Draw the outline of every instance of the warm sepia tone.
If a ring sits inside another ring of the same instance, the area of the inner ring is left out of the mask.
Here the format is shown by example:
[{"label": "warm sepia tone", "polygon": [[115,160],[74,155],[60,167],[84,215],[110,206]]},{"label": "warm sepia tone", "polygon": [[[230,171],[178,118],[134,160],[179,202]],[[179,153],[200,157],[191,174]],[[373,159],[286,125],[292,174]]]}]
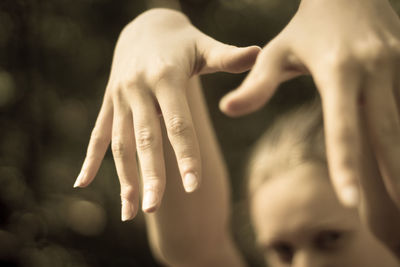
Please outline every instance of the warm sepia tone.
[{"label": "warm sepia tone", "polygon": [[[55,266],[116,266],[159,266],[151,255],[146,234],[144,217],[141,210],[132,222],[121,222],[121,210],[120,189],[111,151],[107,152],[96,178],[90,187],[74,189],[73,185],[82,165],[90,135],[100,108],[109,76],[114,48],[121,30],[133,19],[146,10],[146,1],[126,0],[121,1],[91,0],[80,1],[10,0],[0,0],[0,266],[50,267]],[[237,245],[250,266],[264,266],[263,258],[255,247],[250,221],[246,192],[245,170],[251,147],[281,112],[289,110],[311,99],[316,93],[312,78],[303,77],[284,83],[268,104],[258,112],[239,118],[229,118],[220,111],[218,105],[222,96],[238,86],[247,74],[218,73],[201,76],[204,92],[218,140],[228,167],[232,189],[232,232]],[[296,11],[299,1],[263,0],[181,0],[182,9],[195,26],[208,35],[222,42],[241,47],[255,45],[262,47],[279,33]],[[391,0],[394,9],[400,10],[400,0]]]}]

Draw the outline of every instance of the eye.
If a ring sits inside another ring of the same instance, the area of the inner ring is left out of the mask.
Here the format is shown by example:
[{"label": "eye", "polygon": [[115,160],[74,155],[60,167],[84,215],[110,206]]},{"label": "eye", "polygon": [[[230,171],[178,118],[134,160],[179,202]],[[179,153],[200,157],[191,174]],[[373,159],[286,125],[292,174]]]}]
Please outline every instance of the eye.
[{"label": "eye", "polygon": [[314,240],[315,247],[318,249],[323,250],[333,250],[338,248],[341,246],[343,238],[345,233],[343,231],[333,230],[324,230],[326,231],[322,231],[317,234]]},{"label": "eye", "polygon": [[277,242],[271,246],[271,249],[274,254],[276,254],[281,262],[287,263],[291,263],[293,258],[294,252],[294,247],[290,244],[286,242]]}]

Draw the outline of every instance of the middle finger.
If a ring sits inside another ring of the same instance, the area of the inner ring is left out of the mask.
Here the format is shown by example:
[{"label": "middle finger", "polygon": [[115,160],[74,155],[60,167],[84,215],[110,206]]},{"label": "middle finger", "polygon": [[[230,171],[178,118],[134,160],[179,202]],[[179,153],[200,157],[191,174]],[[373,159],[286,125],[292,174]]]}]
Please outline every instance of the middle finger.
[{"label": "middle finger", "polygon": [[143,183],[143,198],[142,209],[146,212],[154,212],[161,200],[165,187],[165,166],[163,156],[162,140],[160,124],[153,98],[150,92],[146,90],[135,89],[131,91],[132,93],[131,100],[132,98],[131,106],[134,116],[133,120],[135,133],[136,145],[140,164]]}]

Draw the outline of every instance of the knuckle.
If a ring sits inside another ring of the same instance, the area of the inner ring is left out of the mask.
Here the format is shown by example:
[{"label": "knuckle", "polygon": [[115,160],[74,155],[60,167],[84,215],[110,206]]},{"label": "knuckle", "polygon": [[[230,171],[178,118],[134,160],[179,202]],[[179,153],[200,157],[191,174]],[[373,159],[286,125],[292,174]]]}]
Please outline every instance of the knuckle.
[{"label": "knuckle", "polygon": [[[355,89],[359,87],[354,84],[359,82],[358,78],[360,75],[362,70],[358,60],[357,60],[353,54],[352,55],[346,47],[341,49],[332,49],[332,51],[327,53],[322,60],[322,64],[323,68],[317,66],[315,71],[317,74],[315,78],[317,84],[326,86],[321,86],[321,93],[325,95],[326,91],[324,88],[333,86],[338,90],[346,90],[349,88]],[[352,90],[352,94],[356,94],[355,90]],[[357,79],[349,79],[349,77],[353,77]],[[350,87],[349,81],[353,82],[352,83]],[[343,84],[347,84],[347,86],[343,86]],[[344,93],[349,94],[349,91]]]},{"label": "knuckle", "polygon": [[357,66],[351,54],[346,50],[338,50],[340,51],[336,51],[328,53],[325,58],[325,61],[328,67],[332,70],[336,72],[345,72],[353,69]]},{"label": "knuckle", "polygon": [[159,77],[169,77],[175,73],[176,68],[173,64],[169,63],[164,63],[161,67],[157,69],[156,76]]},{"label": "knuckle", "polygon": [[171,64],[167,63],[163,62],[165,63],[159,64],[159,66],[154,68],[151,73],[151,76],[159,79],[162,78],[167,78],[171,76],[174,72],[175,71],[175,67]]},{"label": "knuckle", "polygon": [[123,83],[121,87],[125,89],[129,89],[127,88],[133,89],[138,88],[143,86],[143,72],[141,71],[137,71],[135,74],[125,78]]},{"label": "knuckle", "polygon": [[155,176],[145,176],[144,181],[143,187],[144,191],[153,191],[157,193],[161,192],[162,189],[164,184],[160,178],[161,177]]},{"label": "knuckle", "polygon": [[167,129],[169,134],[173,137],[180,137],[188,135],[191,129],[191,127],[187,119],[183,117],[179,116],[174,116],[168,120],[167,125]]},{"label": "knuckle", "polygon": [[155,137],[153,133],[153,132],[146,128],[144,128],[137,131],[136,136],[137,148],[141,150],[145,150],[149,149],[153,147],[155,143]]},{"label": "knuckle", "polygon": [[173,79],[175,75],[177,72],[177,66],[171,63],[161,61],[160,64],[155,64],[156,67],[152,68],[148,73],[148,79],[152,85],[156,85],[161,82],[168,80],[166,81]]},{"label": "knuckle", "polygon": [[126,158],[127,156],[127,151],[126,146],[123,141],[119,138],[113,138],[111,146],[112,151],[114,158],[121,159]]},{"label": "knuckle", "polygon": [[89,146],[86,153],[86,158],[91,159],[99,159],[102,157],[101,152],[108,144],[110,140],[108,136],[106,136],[103,134],[95,127],[91,133]]},{"label": "knuckle", "polygon": [[127,92],[131,91],[132,90],[136,90],[137,88],[141,88],[144,86],[143,71],[137,71],[133,74],[129,73],[129,76],[125,77],[121,77],[120,81],[116,82],[114,86],[111,89],[114,100],[118,100],[120,101],[127,97],[126,96]]},{"label": "knuckle", "polygon": [[115,103],[119,103],[123,102],[124,98],[125,98],[125,94],[124,90],[125,86],[121,84],[117,85],[118,86],[113,87],[112,92],[112,98]]},{"label": "knuckle", "polygon": [[181,152],[178,156],[178,163],[182,170],[185,171],[197,172],[198,171],[199,161],[193,153],[194,151],[190,149],[186,149],[182,151]]},{"label": "knuckle", "polygon": [[135,188],[132,185],[128,184],[121,184],[121,191],[120,196],[123,201],[124,199],[130,201],[134,199],[136,192]]},{"label": "knuckle", "polygon": [[392,62],[393,58],[393,51],[390,47],[390,45],[380,40],[378,40],[371,43],[362,45],[358,45],[357,50],[358,56],[361,61],[367,70],[368,71],[375,71],[376,69],[388,64],[388,63]]},{"label": "knuckle", "polygon": [[90,139],[94,146],[101,145],[102,145],[108,142],[109,140],[96,126],[92,131],[90,137]]}]

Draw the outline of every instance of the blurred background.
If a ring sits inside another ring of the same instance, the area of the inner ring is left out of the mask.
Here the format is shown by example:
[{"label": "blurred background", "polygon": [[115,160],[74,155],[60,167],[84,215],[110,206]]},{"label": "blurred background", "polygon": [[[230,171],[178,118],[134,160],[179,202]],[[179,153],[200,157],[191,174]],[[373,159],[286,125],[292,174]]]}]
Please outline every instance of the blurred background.
[{"label": "blurred background", "polygon": [[[146,0],[82,0],[78,1],[60,0],[0,0],[0,266],[46,267],[51,266],[158,266],[151,256],[146,238],[143,216],[139,214],[133,222],[124,223],[120,222],[120,209],[119,186],[111,154],[107,154],[97,177],[91,186],[85,189],[73,189],[72,186],[82,164],[90,134],[99,109],[110,69],[114,46],[122,27],[146,9]],[[233,232],[238,244],[251,266],[263,266],[252,243],[252,234],[248,219],[244,190],[244,171],[247,155],[252,145],[279,114],[309,100],[316,93],[311,78],[303,77],[284,84],[268,105],[257,113],[238,119],[232,119],[225,116],[218,110],[218,100],[227,92],[240,84],[245,75],[215,74],[202,77],[205,93],[216,131],[231,174],[233,189]],[[296,11],[299,1],[262,0],[186,0],[181,2],[184,11],[198,28],[220,41],[238,46],[263,45],[270,40],[285,26]],[[393,5],[399,11],[400,0],[393,0]]]}]

